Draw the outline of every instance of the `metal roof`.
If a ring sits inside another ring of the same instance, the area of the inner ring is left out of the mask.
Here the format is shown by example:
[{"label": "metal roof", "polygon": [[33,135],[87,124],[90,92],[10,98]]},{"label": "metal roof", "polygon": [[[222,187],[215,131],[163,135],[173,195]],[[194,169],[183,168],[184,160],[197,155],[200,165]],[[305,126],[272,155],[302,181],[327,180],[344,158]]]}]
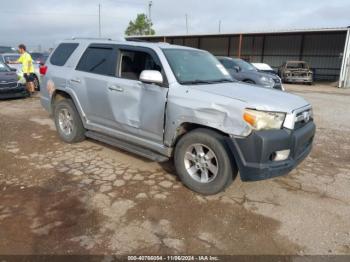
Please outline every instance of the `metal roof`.
[{"label": "metal roof", "polygon": [[326,28],[319,28],[297,29],[288,29],[280,30],[260,31],[240,32],[224,33],[220,33],[198,34],[186,34],[164,35],[144,35],[140,36],[136,35],[132,36],[128,36],[124,37],[127,39],[134,38],[142,39],[140,38],[159,38],[170,37],[174,38],[179,37],[196,37],[215,36],[219,37],[220,36],[245,35],[256,35],[260,34],[264,35],[269,34],[286,34],[307,33],[330,32],[345,32],[350,29],[350,26],[346,27],[342,27]]}]

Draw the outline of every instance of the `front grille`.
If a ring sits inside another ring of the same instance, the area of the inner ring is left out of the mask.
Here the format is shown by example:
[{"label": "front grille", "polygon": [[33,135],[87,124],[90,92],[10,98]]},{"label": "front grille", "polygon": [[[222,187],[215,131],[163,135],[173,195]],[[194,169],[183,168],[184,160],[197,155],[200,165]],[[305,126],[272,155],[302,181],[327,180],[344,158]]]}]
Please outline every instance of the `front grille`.
[{"label": "front grille", "polygon": [[310,109],[303,111],[297,114],[295,120],[295,124],[294,129],[296,130],[303,127],[310,122],[313,121],[313,117],[312,110]]},{"label": "front grille", "polygon": [[306,73],[292,73],[292,76],[297,77],[306,77],[309,75]]},{"label": "front grille", "polygon": [[5,82],[0,82],[0,88],[12,88],[17,87],[18,83],[16,82],[9,82],[3,83]]}]

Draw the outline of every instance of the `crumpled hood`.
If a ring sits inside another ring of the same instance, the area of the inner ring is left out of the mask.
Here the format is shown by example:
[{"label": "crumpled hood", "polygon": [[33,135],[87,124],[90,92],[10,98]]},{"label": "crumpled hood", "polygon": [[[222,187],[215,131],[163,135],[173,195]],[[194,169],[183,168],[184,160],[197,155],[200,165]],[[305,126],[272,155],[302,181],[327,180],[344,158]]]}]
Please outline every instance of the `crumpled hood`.
[{"label": "crumpled hood", "polygon": [[263,88],[258,86],[238,82],[232,83],[226,83],[207,85],[196,85],[190,87],[200,91],[222,96],[227,97],[247,103],[247,108],[251,108],[259,110],[272,111],[290,113],[295,110],[310,104],[307,101],[300,97],[289,93],[267,88]]}]

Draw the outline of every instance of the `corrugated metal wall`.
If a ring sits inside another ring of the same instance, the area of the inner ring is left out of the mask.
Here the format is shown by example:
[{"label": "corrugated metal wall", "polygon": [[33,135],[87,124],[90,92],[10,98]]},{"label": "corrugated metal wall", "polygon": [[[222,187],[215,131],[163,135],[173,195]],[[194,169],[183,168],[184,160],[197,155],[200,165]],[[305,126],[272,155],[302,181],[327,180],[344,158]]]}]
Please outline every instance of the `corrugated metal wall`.
[{"label": "corrugated metal wall", "polygon": [[[270,34],[242,35],[241,50],[241,58],[251,62],[261,62],[269,64],[276,69],[288,60],[303,60],[308,62],[314,71],[316,80],[325,80],[334,81],[339,79],[346,37],[346,31],[334,32],[315,32]],[[218,56],[226,56],[237,57],[239,54],[239,35],[227,35],[223,36],[218,35],[214,36],[198,36],[168,37],[150,38],[145,40],[155,42],[161,42],[165,40],[169,43],[188,46],[206,50]]]}]

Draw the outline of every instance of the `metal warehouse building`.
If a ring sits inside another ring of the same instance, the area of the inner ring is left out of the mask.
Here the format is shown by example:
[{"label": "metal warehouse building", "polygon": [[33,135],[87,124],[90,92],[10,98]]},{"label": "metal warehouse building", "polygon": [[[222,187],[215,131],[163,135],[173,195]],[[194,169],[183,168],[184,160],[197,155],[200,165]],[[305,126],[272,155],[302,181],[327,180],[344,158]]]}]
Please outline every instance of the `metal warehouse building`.
[{"label": "metal warehouse building", "polygon": [[206,50],[216,55],[221,56],[239,57],[251,62],[260,62],[269,64],[274,68],[278,68],[284,62],[288,60],[303,60],[308,62],[313,70],[315,75],[315,80],[339,81],[339,87],[350,87],[350,32],[350,28],[332,28],[330,29],[319,29],[290,31],[272,32],[247,33],[225,34],[197,35],[152,36],[136,36],[126,38],[129,40],[141,40],[155,42],[167,42],[173,44],[188,46]]}]

